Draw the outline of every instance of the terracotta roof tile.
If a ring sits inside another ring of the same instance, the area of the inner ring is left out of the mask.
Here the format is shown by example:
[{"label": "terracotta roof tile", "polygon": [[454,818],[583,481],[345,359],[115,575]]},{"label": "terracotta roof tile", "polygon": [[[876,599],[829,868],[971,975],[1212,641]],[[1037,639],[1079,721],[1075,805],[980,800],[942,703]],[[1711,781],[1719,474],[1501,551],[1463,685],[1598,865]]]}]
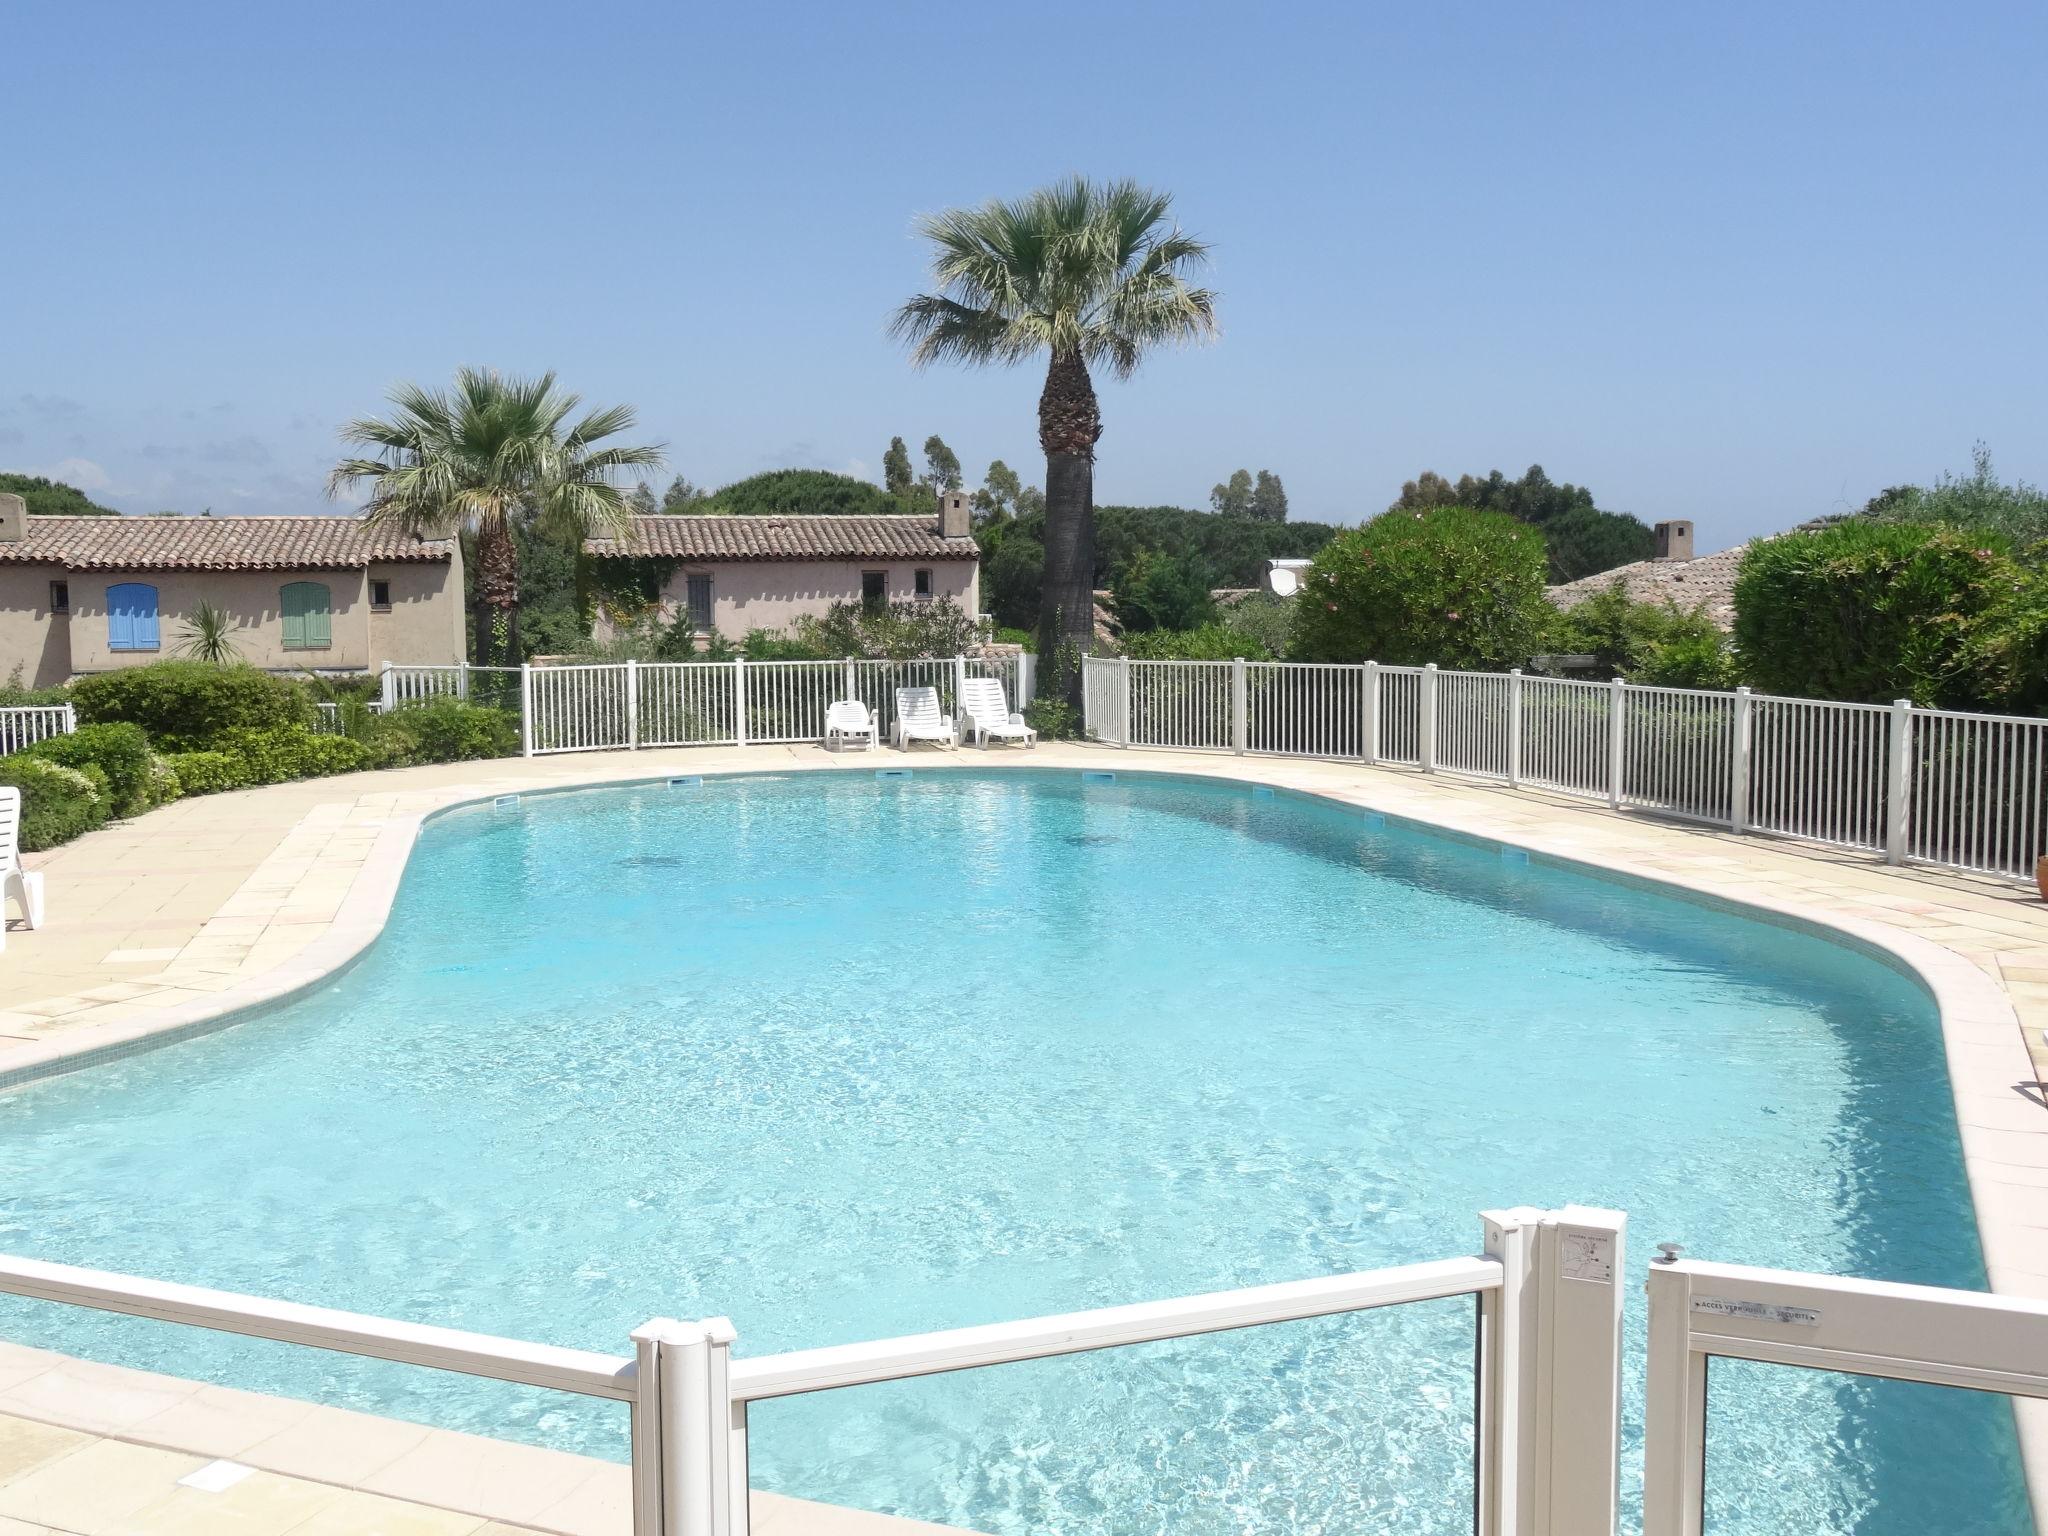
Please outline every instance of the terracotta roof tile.
[{"label": "terracotta roof tile", "polygon": [[978,547],[971,537],[949,539],[939,536],[934,518],[923,516],[646,515],[634,517],[631,535],[625,540],[593,539],[585,542],[585,551],[595,556],[649,556],[708,562],[731,560],[784,561],[846,559],[978,560]]},{"label": "terracotta roof tile", "polygon": [[368,526],[357,516],[305,516],[127,517],[30,516],[25,540],[0,543],[0,562],[57,564],[72,569],[359,569],[373,562],[448,561],[455,544],[452,539],[428,540]]},{"label": "terracotta roof tile", "polygon": [[1687,561],[1656,559],[1636,562],[1548,588],[1549,598],[1565,611],[1620,582],[1629,598],[1638,602],[1668,602],[1684,610],[1701,608],[1721,630],[1731,630],[1734,622],[1733,590],[1747,544]]}]

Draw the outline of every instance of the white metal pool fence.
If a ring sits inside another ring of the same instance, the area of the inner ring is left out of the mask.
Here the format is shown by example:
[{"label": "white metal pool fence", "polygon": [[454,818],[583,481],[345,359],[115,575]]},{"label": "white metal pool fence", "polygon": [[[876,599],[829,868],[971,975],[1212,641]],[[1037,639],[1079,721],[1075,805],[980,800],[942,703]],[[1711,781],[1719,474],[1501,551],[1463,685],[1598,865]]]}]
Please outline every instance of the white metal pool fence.
[{"label": "white metal pool fence", "polygon": [[1085,725],[1102,742],[1128,747],[1286,755],[1407,766],[1537,788],[1718,826],[1882,853],[1889,863],[1915,862],[2027,880],[2048,848],[2048,719],[1777,697],[1743,689],[1721,692],[1391,665],[1090,659],[1084,662]]},{"label": "white metal pool fence", "polygon": [[75,732],[77,724],[74,706],[66,703],[55,705],[18,706],[0,708],[0,757],[16,752],[51,737]]},{"label": "white metal pool fence", "polygon": [[[629,1407],[633,1536],[748,1536],[751,1525],[747,1414],[755,1402],[1470,1296],[1472,1417],[1447,1449],[1470,1448],[1475,1536],[1614,1532],[1618,1505],[1626,1218],[1618,1212],[1578,1207],[1483,1212],[1481,1254],[1351,1274],[863,1343],[734,1360],[735,1329],[723,1318],[687,1323],[655,1318],[630,1334],[631,1354],[554,1347],[13,1257],[0,1257],[0,1293],[621,1402]],[[1707,1497],[1705,1452],[1710,1362],[1730,1358],[1822,1371],[1962,1387],[2025,1399],[2048,1399],[2048,1301],[1687,1261],[1670,1251],[1647,1267],[1650,1300],[1644,1476],[1644,1536],[1699,1536]],[[1386,1454],[1412,1460],[1418,1447],[1400,1443]]]},{"label": "white metal pool fence", "polygon": [[523,755],[665,747],[816,742],[823,738],[827,707],[837,700],[860,698],[878,716],[884,740],[894,726],[896,688],[927,685],[938,691],[943,712],[954,714],[958,684],[969,678],[998,678],[1014,710],[1032,699],[1036,668],[1030,655],[1012,655],[894,660],[756,661],[653,663],[635,662],[490,668],[471,666],[387,666],[381,677],[381,703],[386,710],[437,697],[459,698],[518,711]]}]

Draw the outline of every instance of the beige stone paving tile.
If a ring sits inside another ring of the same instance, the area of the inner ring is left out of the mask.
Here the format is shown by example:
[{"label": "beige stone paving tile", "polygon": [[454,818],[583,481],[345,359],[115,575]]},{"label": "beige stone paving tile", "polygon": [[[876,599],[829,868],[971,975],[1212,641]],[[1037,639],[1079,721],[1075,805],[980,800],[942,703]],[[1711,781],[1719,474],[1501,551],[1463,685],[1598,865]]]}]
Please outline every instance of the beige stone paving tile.
[{"label": "beige stone paving tile", "polygon": [[205,1464],[200,1457],[112,1440],[101,1440],[0,1487],[0,1515],[53,1526],[85,1536],[110,1536],[116,1524],[161,1497],[179,1479]]},{"label": "beige stone paving tile", "polygon": [[83,1432],[26,1418],[0,1415],[0,1486],[11,1482],[36,1469],[93,1443],[93,1437]]},{"label": "beige stone paving tile", "polygon": [[[302,1524],[292,1527],[287,1536],[474,1536],[484,1524],[477,1516],[429,1507],[357,1491],[342,1491],[339,1497]],[[530,1532],[522,1531],[519,1536],[530,1536]]]},{"label": "beige stone paving tile", "polygon": [[257,1471],[217,1493],[177,1485],[145,1506],[108,1523],[102,1536],[283,1536],[343,1497],[343,1490],[319,1483]]},{"label": "beige stone paving tile", "polygon": [[281,1431],[248,1447],[238,1459],[282,1474],[322,1478],[353,1488],[424,1441],[431,1432],[427,1427],[316,1405],[305,1416]]},{"label": "beige stone paving tile", "polygon": [[123,1433],[138,1422],[158,1415],[199,1390],[200,1383],[126,1370],[88,1361],[59,1356],[55,1364],[0,1392],[0,1414],[15,1414],[103,1434]]},{"label": "beige stone paving tile", "polygon": [[299,1424],[314,1411],[314,1404],[203,1384],[196,1392],[151,1417],[135,1422],[124,1434],[142,1442],[217,1458],[240,1459],[250,1448]]},{"label": "beige stone paving tile", "polygon": [[10,1517],[0,1516],[0,1536],[70,1536],[70,1533],[62,1532],[53,1527],[16,1520]]},{"label": "beige stone paving tile", "polygon": [[539,1526],[571,1536],[630,1536],[632,1512],[631,1469],[620,1464],[599,1467],[559,1501],[542,1509],[534,1519]]},{"label": "beige stone paving tile", "polygon": [[431,1429],[422,1442],[357,1484],[365,1490],[425,1504],[477,1512],[491,1519],[529,1522],[542,1511],[558,1503],[591,1478],[592,1466],[588,1458]]}]

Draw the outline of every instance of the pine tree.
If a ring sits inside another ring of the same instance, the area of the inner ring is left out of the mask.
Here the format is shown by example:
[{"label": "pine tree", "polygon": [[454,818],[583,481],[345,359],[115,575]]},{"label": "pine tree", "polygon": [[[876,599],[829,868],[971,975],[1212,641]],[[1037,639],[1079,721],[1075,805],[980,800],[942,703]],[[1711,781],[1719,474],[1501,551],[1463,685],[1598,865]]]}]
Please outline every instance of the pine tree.
[{"label": "pine tree", "polygon": [[1252,517],[1271,522],[1285,522],[1287,518],[1287,499],[1280,477],[1274,473],[1263,469],[1258,472],[1249,503],[1249,512]]},{"label": "pine tree", "polygon": [[883,460],[884,488],[890,495],[908,500],[913,488],[913,470],[905,441],[900,435],[892,438]]},{"label": "pine tree", "polygon": [[1211,495],[1212,511],[1221,515],[1242,517],[1251,515],[1254,484],[1251,473],[1243,468],[1232,473],[1227,482],[1213,487]]},{"label": "pine tree", "polygon": [[679,474],[672,481],[661,498],[661,512],[673,515],[686,514],[697,510],[695,504],[706,500],[706,492]]}]

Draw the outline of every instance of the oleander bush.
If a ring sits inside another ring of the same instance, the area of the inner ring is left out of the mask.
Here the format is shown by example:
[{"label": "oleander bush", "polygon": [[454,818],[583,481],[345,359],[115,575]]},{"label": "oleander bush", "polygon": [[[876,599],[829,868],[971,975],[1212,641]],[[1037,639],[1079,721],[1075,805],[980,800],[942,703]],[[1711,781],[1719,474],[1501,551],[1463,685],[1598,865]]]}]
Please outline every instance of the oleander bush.
[{"label": "oleander bush", "polygon": [[251,782],[247,761],[237,754],[225,751],[203,750],[172,755],[162,760],[185,795],[204,795],[247,787]]},{"label": "oleander bush", "polygon": [[141,726],[161,750],[176,752],[210,748],[222,731],[310,728],[316,713],[311,695],[302,684],[241,664],[222,664],[188,660],[168,660],[81,678],[70,691],[82,723],[128,722]]},{"label": "oleander bush", "polygon": [[123,722],[83,725],[73,733],[47,738],[24,749],[26,753],[75,769],[96,765],[106,777],[111,799],[108,813],[119,818],[137,815],[154,804],[152,766],[154,758],[147,733],[139,725]]},{"label": "oleander bush", "polygon": [[57,846],[103,824],[109,813],[111,799],[105,774],[93,763],[77,769],[28,752],[0,758],[0,785],[12,785],[22,790],[23,804],[19,835],[21,849],[32,851]]}]

